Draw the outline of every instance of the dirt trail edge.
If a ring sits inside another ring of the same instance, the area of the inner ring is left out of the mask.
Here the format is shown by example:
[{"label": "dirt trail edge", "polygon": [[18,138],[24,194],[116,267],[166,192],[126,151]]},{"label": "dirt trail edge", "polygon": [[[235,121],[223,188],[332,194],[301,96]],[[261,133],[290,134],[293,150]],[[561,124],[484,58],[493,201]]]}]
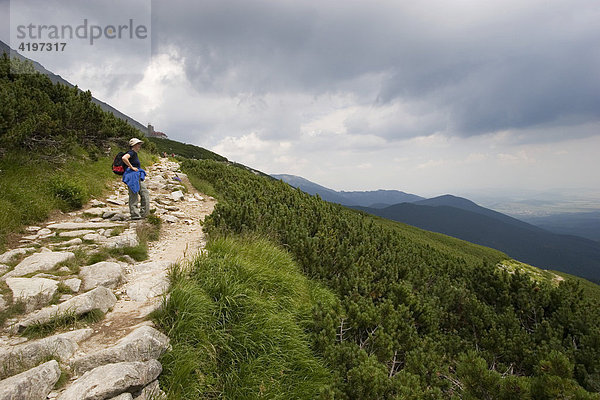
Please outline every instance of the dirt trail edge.
[{"label": "dirt trail edge", "polygon": [[[21,246],[0,255],[0,311],[10,310],[16,304],[27,311],[5,321],[0,338],[0,398],[47,399],[156,399],[164,397],[157,380],[162,368],[156,360],[168,349],[168,338],[153,328],[147,316],[159,306],[168,287],[167,272],[173,263],[190,261],[206,245],[201,222],[214,210],[215,199],[200,193],[191,185],[186,175],[180,172],[178,163],[161,158],[159,162],[147,168],[146,184],[150,192],[151,211],[163,221],[159,240],[148,244],[148,259],[139,263],[128,256],[107,259],[90,265],[80,265],[81,254],[91,254],[109,249],[135,247],[138,243],[138,230],[143,226],[142,222],[129,220],[127,188],[121,181],[114,181],[112,193],[107,198],[93,200],[79,211],[63,215],[59,220],[27,228],[28,234],[21,239]],[[79,329],[69,328],[42,339],[28,340],[19,333],[52,321],[62,315],[85,315],[98,310],[105,312],[103,319]],[[70,381],[58,390],[53,388],[60,376],[61,369],[70,375]]]}]

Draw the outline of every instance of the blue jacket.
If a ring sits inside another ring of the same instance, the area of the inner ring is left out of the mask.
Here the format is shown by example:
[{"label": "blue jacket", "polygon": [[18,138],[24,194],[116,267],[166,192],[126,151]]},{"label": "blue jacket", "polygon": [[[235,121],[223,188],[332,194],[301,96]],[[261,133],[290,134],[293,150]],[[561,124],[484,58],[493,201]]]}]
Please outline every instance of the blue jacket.
[{"label": "blue jacket", "polygon": [[140,189],[140,184],[139,182],[145,180],[146,173],[142,168],[138,169],[138,171],[134,171],[128,167],[123,174],[122,181],[127,184],[133,193],[138,193]]}]

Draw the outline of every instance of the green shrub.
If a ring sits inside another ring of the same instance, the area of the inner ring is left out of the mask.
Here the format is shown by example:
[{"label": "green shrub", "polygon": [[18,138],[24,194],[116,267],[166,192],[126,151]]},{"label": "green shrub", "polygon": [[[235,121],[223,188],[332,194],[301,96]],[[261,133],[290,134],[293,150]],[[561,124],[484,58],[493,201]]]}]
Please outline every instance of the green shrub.
[{"label": "green shrub", "polygon": [[56,177],[50,181],[50,188],[54,196],[64,202],[71,209],[78,209],[82,207],[87,198],[86,189],[80,184],[64,178]]}]

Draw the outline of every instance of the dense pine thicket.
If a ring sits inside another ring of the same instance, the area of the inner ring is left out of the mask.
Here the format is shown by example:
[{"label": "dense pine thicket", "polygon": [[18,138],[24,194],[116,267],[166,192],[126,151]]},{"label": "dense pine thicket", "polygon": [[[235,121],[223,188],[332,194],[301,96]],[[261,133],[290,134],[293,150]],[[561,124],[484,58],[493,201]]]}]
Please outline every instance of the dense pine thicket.
[{"label": "dense pine thicket", "polygon": [[155,144],[156,148],[159,153],[165,152],[169,155],[174,154],[177,156],[193,159],[208,159],[218,161],[228,161],[225,157],[198,146],[187,144],[164,138],[148,137],[149,141]]},{"label": "dense pine thicket", "polygon": [[4,52],[0,60],[0,154],[25,150],[51,159],[62,158],[75,147],[84,148],[90,155],[97,155],[104,152],[112,142],[125,146],[127,138],[142,136],[140,132],[123,121],[104,111],[97,105],[92,102],[92,94],[88,91],[84,92],[58,83],[54,85],[48,77],[36,72],[32,63],[11,59]]},{"label": "dense pine thicket", "polygon": [[504,273],[494,265],[505,256],[500,252],[428,233],[400,224],[386,222],[312,197],[283,183],[257,176],[241,169],[210,161],[184,161],[186,172],[209,182],[221,196],[220,201],[207,223],[208,231],[215,236],[251,232],[267,235],[288,249],[309,277],[322,282],[339,296],[338,305],[320,304],[313,309],[313,322],[310,329],[314,350],[322,356],[333,372],[334,383],[322,392],[323,397],[346,399],[425,399],[454,398],[472,399],[559,398],[596,399],[600,390],[600,317],[598,307],[587,300],[577,281],[566,280],[557,286],[532,280],[528,275]]}]

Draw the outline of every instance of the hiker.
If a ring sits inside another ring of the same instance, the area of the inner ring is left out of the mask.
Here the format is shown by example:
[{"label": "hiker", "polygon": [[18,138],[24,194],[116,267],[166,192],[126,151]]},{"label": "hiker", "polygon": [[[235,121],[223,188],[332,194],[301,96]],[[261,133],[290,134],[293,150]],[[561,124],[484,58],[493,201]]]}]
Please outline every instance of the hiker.
[{"label": "hiker", "polygon": [[[148,215],[149,211],[149,193],[143,181],[147,173],[141,167],[140,161],[138,157],[138,152],[144,142],[136,138],[132,138],[129,142],[130,149],[122,158],[124,164],[128,167],[123,174],[123,182],[127,183],[129,194],[129,207],[132,220],[138,220]],[[141,198],[141,206],[138,212],[138,202]]]}]

